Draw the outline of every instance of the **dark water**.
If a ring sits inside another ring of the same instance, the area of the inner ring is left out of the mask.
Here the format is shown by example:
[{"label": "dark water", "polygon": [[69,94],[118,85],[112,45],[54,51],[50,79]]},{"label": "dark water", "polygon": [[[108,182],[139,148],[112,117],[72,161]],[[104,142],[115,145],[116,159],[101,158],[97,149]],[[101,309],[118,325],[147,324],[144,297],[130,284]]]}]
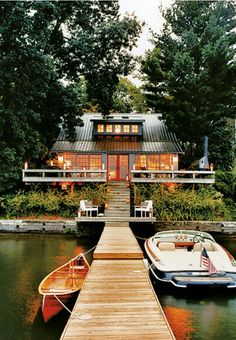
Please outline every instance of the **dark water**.
[{"label": "dark water", "polygon": [[[40,306],[40,300],[37,289],[40,282],[46,274],[64,263],[72,257],[81,252],[85,252],[96,244],[95,240],[79,239],[65,236],[45,235],[22,235],[2,234],[0,237],[0,292],[1,296],[0,303],[0,340],[19,340],[38,339],[53,340],[59,339],[68,318],[68,312],[64,311],[59,315],[46,324],[43,321]],[[86,256],[90,263],[92,259],[92,252]]]},{"label": "dark water", "polygon": [[[85,252],[97,243],[98,239],[79,239],[71,237],[50,235],[23,235],[1,234],[0,239],[0,292],[1,296],[0,305],[0,340],[22,340],[35,339],[55,340],[59,339],[68,318],[68,312],[64,311],[45,325],[43,321],[40,308],[40,301],[37,289],[40,282],[45,275],[80,252]],[[155,285],[158,296],[177,339],[236,339],[236,291],[200,291],[188,292],[184,290],[179,291],[162,289]],[[236,239],[218,239],[218,242],[225,246],[236,257]],[[92,251],[87,257],[90,262],[92,261]]]}]

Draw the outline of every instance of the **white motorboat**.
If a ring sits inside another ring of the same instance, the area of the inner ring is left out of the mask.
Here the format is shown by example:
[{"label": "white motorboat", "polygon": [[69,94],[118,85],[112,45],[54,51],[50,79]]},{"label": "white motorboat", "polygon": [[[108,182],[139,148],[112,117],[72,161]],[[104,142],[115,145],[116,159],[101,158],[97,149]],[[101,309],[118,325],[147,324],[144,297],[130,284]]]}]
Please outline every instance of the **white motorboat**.
[{"label": "white motorboat", "polygon": [[200,286],[236,288],[236,261],[230,253],[214,240],[214,239],[209,233],[190,230],[174,230],[159,232],[146,240],[144,245],[150,264],[149,269],[156,279],[160,281],[172,283],[174,286],[183,288]]}]

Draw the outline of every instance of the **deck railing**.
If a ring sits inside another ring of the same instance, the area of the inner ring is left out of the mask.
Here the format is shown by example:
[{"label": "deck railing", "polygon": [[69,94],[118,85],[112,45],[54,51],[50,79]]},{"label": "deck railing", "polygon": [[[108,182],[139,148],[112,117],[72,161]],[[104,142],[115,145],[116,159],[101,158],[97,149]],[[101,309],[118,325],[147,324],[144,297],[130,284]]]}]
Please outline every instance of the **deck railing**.
[{"label": "deck railing", "polygon": [[[23,182],[28,183],[39,183],[43,182],[47,183],[58,182],[56,183],[67,182],[71,183],[76,182],[106,182],[107,178],[107,169],[91,170],[71,170],[49,169],[23,169],[22,172],[23,178]],[[169,183],[210,184],[215,183],[215,171],[194,171],[184,170],[172,171],[167,170],[163,171],[159,170],[132,170],[130,173],[130,182]]]},{"label": "deck railing", "polygon": [[192,184],[196,183],[201,184],[211,184],[215,182],[215,171],[198,171],[180,170],[174,171],[170,170],[132,170],[131,173],[131,179],[130,177],[131,182],[142,182],[173,183],[187,183]]},{"label": "deck railing", "polygon": [[30,183],[49,182],[47,183],[54,182],[106,182],[106,170],[101,169],[97,170],[71,170],[49,169],[23,169],[22,172],[23,178],[23,182]]}]

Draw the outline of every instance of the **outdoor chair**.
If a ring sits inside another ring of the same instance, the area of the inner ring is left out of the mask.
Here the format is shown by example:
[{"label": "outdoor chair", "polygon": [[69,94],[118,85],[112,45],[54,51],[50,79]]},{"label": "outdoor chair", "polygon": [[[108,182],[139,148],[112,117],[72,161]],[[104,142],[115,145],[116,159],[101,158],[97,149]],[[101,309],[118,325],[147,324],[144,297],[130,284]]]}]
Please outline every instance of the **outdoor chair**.
[{"label": "outdoor chair", "polygon": [[140,206],[135,206],[135,218],[140,212],[140,217],[147,217],[151,218],[153,215],[153,204],[152,200],[147,200],[143,202],[142,202]]},{"label": "outdoor chair", "polygon": [[98,216],[98,207],[97,205],[93,205],[91,201],[85,200],[81,200],[80,202],[80,206],[78,212],[78,217],[80,217],[84,215],[88,217],[92,217],[93,213],[94,212],[95,212],[95,216]]}]

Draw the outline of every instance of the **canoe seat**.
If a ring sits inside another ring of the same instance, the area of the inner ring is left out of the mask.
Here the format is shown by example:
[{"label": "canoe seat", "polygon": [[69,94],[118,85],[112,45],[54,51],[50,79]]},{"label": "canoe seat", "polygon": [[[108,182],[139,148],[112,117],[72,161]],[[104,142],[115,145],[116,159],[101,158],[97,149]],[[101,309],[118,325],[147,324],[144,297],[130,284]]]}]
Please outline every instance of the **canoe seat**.
[{"label": "canoe seat", "polygon": [[160,244],[159,242],[158,248],[162,251],[175,251],[175,244],[170,242],[161,242]]}]

